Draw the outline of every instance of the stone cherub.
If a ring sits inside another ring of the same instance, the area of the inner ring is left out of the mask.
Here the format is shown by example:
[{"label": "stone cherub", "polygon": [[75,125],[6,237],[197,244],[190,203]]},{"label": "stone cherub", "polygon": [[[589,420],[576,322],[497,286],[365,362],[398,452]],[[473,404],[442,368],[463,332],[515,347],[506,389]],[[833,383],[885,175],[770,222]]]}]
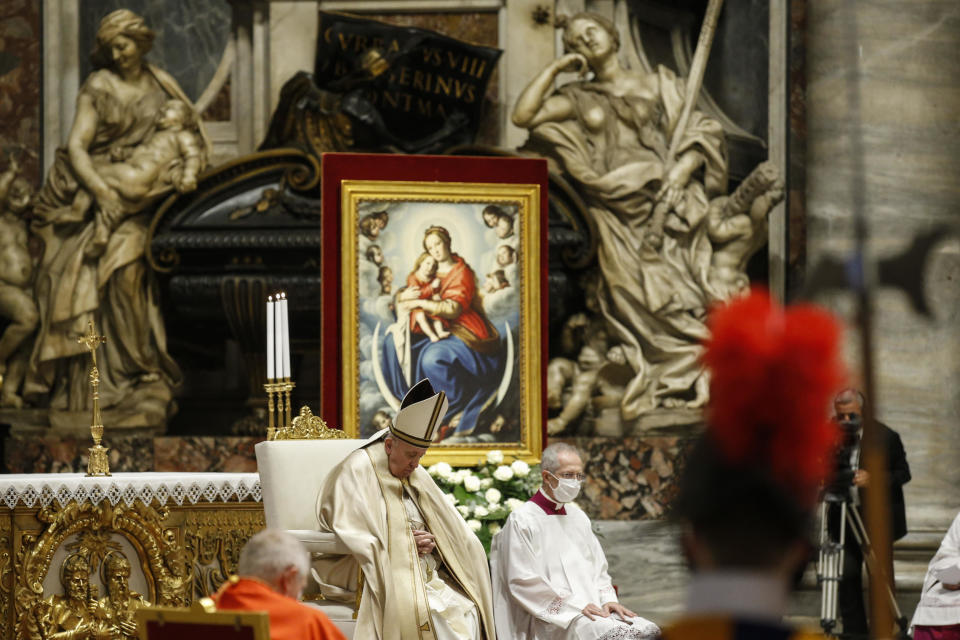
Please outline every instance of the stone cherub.
[{"label": "stone cherub", "polygon": [[726,300],[749,291],[749,280],[746,275],[747,261],[766,243],[767,217],[771,209],[783,199],[783,184],[776,166],[769,162],[763,162],[740,185],[731,196],[716,197],[710,204],[706,220],[709,238],[713,246],[708,282],[711,293],[717,300]]},{"label": "stone cherub", "polygon": [[622,349],[612,341],[599,310],[597,299],[597,278],[591,274],[583,277],[582,282],[586,303],[586,312],[576,313],[567,319],[561,332],[561,345],[564,354],[576,354],[576,358],[560,357],[552,358],[547,367],[547,403],[549,409],[560,409],[559,413],[547,421],[547,431],[551,436],[560,433],[580,418],[583,413],[593,407],[595,434],[611,435],[618,429],[603,417],[611,407],[618,407],[631,372],[626,365]]},{"label": "stone cherub", "polygon": [[[177,99],[169,99],[157,114],[155,132],[138,146],[130,148],[119,147],[118,153],[94,162],[94,167],[107,186],[116,190],[124,201],[137,204],[137,208],[142,208],[142,201],[160,193],[166,193],[171,186],[183,193],[196,190],[198,173],[203,165],[204,143],[198,131],[193,111],[186,103]],[[88,257],[96,257],[102,254],[117,221],[112,221],[99,210],[95,217],[94,239],[85,252]],[[72,207],[80,215],[89,208],[94,198],[87,190],[78,190]],[[128,157],[118,161],[123,154]]]},{"label": "stone cherub", "polygon": [[25,374],[29,351],[27,340],[35,331],[38,321],[38,311],[31,294],[33,279],[33,260],[29,252],[27,223],[25,216],[31,207],[33,189],[25,179],[19,176],[20,164],[11,153],[7,170],[0,175],[0,316],[10,322],[0,338],[0,407],[21,408],[23,403],[18,391]]}]

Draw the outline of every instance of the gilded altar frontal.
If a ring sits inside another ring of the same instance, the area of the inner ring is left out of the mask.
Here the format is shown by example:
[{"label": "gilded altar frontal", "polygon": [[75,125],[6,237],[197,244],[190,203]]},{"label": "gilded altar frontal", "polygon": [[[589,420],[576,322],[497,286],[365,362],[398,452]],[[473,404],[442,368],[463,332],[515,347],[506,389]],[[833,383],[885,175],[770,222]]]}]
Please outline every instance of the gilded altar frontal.
[{"label": "gilded altar frontal", "polygon": [[[958,223],[960,207],[960,3],[926,0],[4,0],[0,5],[0,638],[153,638],[167,624],[226,624],[223,611],[268,611],[233,620],[247,637],[504,638],[701,638],[697,612],[735,639],[750,616],[776,622],[784,638],[802,628],[838,639],[903,636],[926,640],[960,628],[960,560],[956,519],[960,497]],[[775,565],[796,584],[759,574]]]}]

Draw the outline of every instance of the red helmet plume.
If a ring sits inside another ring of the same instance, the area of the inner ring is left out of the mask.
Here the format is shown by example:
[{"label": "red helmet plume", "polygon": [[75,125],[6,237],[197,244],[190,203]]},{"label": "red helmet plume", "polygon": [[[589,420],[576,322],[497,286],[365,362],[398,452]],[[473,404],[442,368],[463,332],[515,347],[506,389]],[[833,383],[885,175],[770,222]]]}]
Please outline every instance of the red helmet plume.
[{"label": "red helmet plume", "polygon": [[714,310],[708,318],[712,336],[707,342],[704,360],[711,372],[711,403],[709,407],[707,431],[727,463],[735,467],[765,468],[773,481],[789,491],[801,504],[812,505],[816,498],[818,488],[830,472],[832,464],[831,452],[837,441],[837,429],[828,416],[829,401],[844,379],[839,355],[840,325],[829,313],[811,305],[798,305],[784,309],[759,289],[751,294]]}]

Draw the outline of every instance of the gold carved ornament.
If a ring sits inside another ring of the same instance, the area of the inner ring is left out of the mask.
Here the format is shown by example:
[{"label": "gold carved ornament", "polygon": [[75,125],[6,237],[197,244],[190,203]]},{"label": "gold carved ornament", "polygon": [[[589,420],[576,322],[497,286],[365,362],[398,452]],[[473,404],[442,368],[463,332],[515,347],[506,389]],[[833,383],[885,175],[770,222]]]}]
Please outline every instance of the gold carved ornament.
[{"label": "gold carved ornament", "polygon": [[[104,504],[72,503],[60,508],[53,506],[41,509],[35,516],[43,526],[42,532],[23,532],[15,557],[13,587],[15,634],[9,633],[7,616],[0,620],[0,638],[54,639],[63,640],[91,637],[136,638],[134,612],[152,604],[186,607],[197,597],[212,591],[235,569],[239,552],[246,540],[265,526],[261,510],[222,511],[216,510],[185,511],[183,545],[178,544],[176,525],[164,525],[171,512],[165,507],[148,506],[139,501],[129,506]],[[145,597],[129,590],[130,561],[112,534],[122,535],[136,551],[138,557],[133,559],[142,569],[149,591]],[[0,603],[9,603],[9,555],[0,547]],[[44,596],[43,584],[51,568],[59,571],[64,593]],[[101,595],[89,579],[99,568],[108,593]],[[62,544],[69,554],[59,568],[51,567],[54,556]],[[4,541],[4,530],[0,524],[0,546]]]},{"label": "gold carved ornament", "polygon": [[11,584],[12,562],[12,516],[0,518],[0,638],[6,638],[11,636],[10,629]]},{"label": "gold carved ornament", "polygon": [[319,439],[345,439],[349,437],[343,430],[330,428],[322,418],[314,415],[309,407],[305,405],[301,408],[298,416],[292,420],[292,424],[288,427],[282,427],[277,429],[273,436],[272,440],[296,440]]},{"label": "gold carved ornament", "polygon": [[[52,506],[41,509],[35,517],[45,526],[41,533],[24,533],[15,560],[15,610],[18,638],[72,638],[95,632],[109,633],[114,637],[135,637],[135,629],[130,626],[131,598],[141,607],[149,603],[138,594],[131,594],[128,589],[130,563],[111,534],[120,533],[139,551],[138,565],[142,567],[152,593],[166,591],[163,587],[172,577],[167,561],[172,545],[161,524],[168,514],[167,508],[147,506],[140,502],[130,506],[73,502],[61,508]],[[89,584],[89,576],[112,558],[111,565],[125,567],[120,593],[109,593],[101,600],[96,587]],[[65,546],[69,554],[59,569],[65,593],[44,597],[43,584],[57,549],[75,534],[77,539]]]},{"label": "gold carved ornament", "polygon": [[235,574],[240,553],[247,540],[266,526],[262,508],[238,511],[221,509],[210,510],[186,511],[183,527],[184,535],[183,548],[191,561],[187,578],[194,587],[193,598],[179,606],[185,606],[199,598],[216,591],[229,576]]}]

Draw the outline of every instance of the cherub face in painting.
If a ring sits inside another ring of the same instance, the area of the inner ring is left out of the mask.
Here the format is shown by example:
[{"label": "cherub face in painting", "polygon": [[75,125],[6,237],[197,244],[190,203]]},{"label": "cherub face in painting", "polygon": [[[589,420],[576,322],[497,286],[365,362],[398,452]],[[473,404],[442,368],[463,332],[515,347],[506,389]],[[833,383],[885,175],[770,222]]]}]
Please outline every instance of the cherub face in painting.
[{"label": "cherub face in painting", "polygon": [[380,410],[375,413],[372,419],[373,427],[378,431],[391,426],[391,420],[389,415],[385,411]]},{"label": "cherub face in painting", "polygon": [[380,211],[372,214],[377,226],[381,231],[386,228],[389,218],[389,214],[385,211]]},{"label": "cherub face in painting", "polygon": [[513,218],[506,214],[499,217],[496,226],[496,233],[499,239],[505,238],[511,236],[513,233]]},{"label": "cherub face in painting", "polygon": [[361,219],[360,224],[360,230],[363,235],[370,239],[374,239],[378,237],[383,226],[381,226],[373,215],[369,215]]},{"label": "cherub face in painting", "polygon": [[426,282],[432,279],[436,275],[437,269],[437,261],[432,255],[426,255],[421,261],[417,271],[417,278],[422,282]]},{"label": "cherub face in painting", "polygon": [[502,289],[508,286],[508,283],[502,270],[498,270],[488,274],[483,287],[485,291],[491,293]]},{"label": "cherub face in painting", "polygon": [[489,209],[485,209],[482,214],[483,219],[486,226],[492,228],[496,226],[499,216],[496,212]]},{"label": "cherub face in painting", "polygon": [[497,250],[497,255],[496,260],[498,265],[502,267],[515,263],[515,250],[510,245],[501,245]]},{"label": "cherub face in painting", "polygon": [[370,245],[366,252],[366,256],[369,261],[377,265],[382,265],[384,256],[381,248],[377,245]]}]

